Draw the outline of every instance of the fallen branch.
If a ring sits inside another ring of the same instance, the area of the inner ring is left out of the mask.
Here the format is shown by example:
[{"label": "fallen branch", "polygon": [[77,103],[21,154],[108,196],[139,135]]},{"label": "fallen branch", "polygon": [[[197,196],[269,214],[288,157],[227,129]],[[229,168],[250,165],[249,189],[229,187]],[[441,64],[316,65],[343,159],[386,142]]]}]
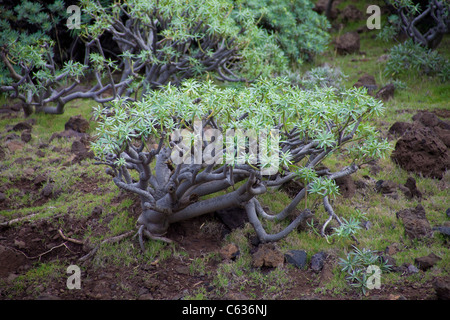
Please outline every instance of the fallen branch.
[{"label": "fallen branch", "polygon": [[4,222],[0,223],[1,228],[2,227],[5,226],[7,227],[12,225],[23,221],[26,220],[30,219],[35,216],[39,214],[37,213],[27,216],[14,219]]},{"label": "fallen branch", "polygon": [[64,240],[69,241],[76,244],[84,245],[84,242],[80,240],[66,237],[63,233],[61,229],[59,229],[58,232],[59,234]]},{"label": "fallen branch", "polygon": [[[40,214],[41,213],[35,213],[30,215],[18,218],[12,219],[11,220],[0,223],[0,227],[8,227],[14,224],[21,223],[19,222],[30,220],[34,217]],[[56,218],[62,215],[63,214],[59,214],[54,216],[50,216],[47,218]]]},{"label": "fallen branch", "polygon": [[96,254],[101,245],[108,243],[115,243],[120,241],[133,235],[134,233],[134,231],[130,231],[123,234],[113,237],[109,238],[104,240],[87,254],[79,259],[80,262],[83,262],[87,260]]}]

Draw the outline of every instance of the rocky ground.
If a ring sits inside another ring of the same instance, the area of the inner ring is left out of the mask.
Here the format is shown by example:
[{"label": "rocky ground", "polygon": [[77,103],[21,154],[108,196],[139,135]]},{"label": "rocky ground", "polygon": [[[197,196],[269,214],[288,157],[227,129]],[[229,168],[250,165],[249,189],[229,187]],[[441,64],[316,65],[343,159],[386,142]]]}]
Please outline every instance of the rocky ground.
[{"label": "rocky ground", "polygon": [[[28,299],[149,299],[155,300],[182,299],[191,294],[194,288],[203,287],[206,292],[215,292],[214,271],[221,264],[232,262],[240,255],[239,246],[224,242],[224,235],[238,228],[242,228],[246,221],[239,208],[225,212],[219,212],[173,225],[167,236],[175,242],[175,246],[188,254],[184,257],[171,257],[162,261],[156,260],[141,264],[100,268],[88,259],[83,262],[78,260],[92,251],[92,246],[72,236],[82,234],[89,228],[100,234],[106,230],[97,222],[103,210],[102,206],[97,206],[84,219],[74,218],[69,215],[59,215],[36,221],[17,221],[2,217],[0,224],[0,275],[2,283],[0,294],[1,298]],[[278,299],[358,299],[362,297],[356,292],[348,289],[345,294],[318,293],[316,289],[331,280],[338,260],[337,255],[332,251],[312,254],[302,250],[292,250],[282,253],[275,244],[259,244],[256,238],[248,234],[253,267],[267,274],[280,267],[291,282],[271,296],[266,293],[263,286],[254,286],[250,295],[240,290],[230,290],[217,299],[251,299],[260,297]],[[400,136],[392,158],[407,170],[420,170],[425,174],[436,176],[444,174],[441,164],[448,160],[444,151],[448,151],[448,122],[439,119],[435,113],[421,111],[408,123],[394,123],[386,134]],[[34,172],[36,168],[26,168],[20,178],[11,184],[2,184],[0,188],[0,210],[10,210],[12,204],[6,195],[9,188],[13,187],[34,199],[25,206],[38,207],[57,197],[60,191],[55,183],[45,183],[47,178]],[[43,143],[32,145],[30,135],[33,129],[33,121],[20,121],[19,114],[10,113],[11,123],[1,135],[2,143],[0,154],[3,161],[20,149],[27,148],[30,157],[16,159],[14,163],[26,166],[32,154],[39,156],[49,144]],[[93,157],[88,144],[89,137],[82,124],[88,121],[77,115],[68,121],[63,132],[53,134],[48,143],[55,139],[68,139],[72,148],[55,148],[62,155],[50,161],[54,164],[68,166]],[[406,279],[402,286],[384,286],[381,290],[374,289],[370,294],[370,299],[424,299],[449,298],[449,278],[437,278],[421,285]],[[82,290],[67,290],[68,273],[61,270],[54,271],[57,275],[47,284],[23,283],[29,289],[11,291],[9,287],[23,274],[31,271],[39,263],[57,261],[63,266],[74,264],[82,266]],[[424,239],[440,233],[448,237],[450,233],[450,224],[431,228],[424,209],[420,204],[416,208],[400,210],[396,215],[404,226],[406,235],[413,239]],[[375,185],[377,191],[388,197],[397,198],[402,194],[409,198],[422,198],[422,193],[417,188],[415,180],[411,178],[403,185],[388,181],[378,180]],[[433,253],[416,259],[414,264],[397,265],[393,260],[394,271],[402,275],[420,274],[432,268],[441,258]],[[354,183],[352,179],[339,182],[345,196],[351,197],[355,190],[367,188],[367,183],[361,181]],[[76,182],[75,188],[87,194],[99,192],[96,179],[90,178]],[[200,273],[192,270],[192,261],[215,252],[215,257],[207,262]],[[212,221],[221,225],[221,232],[216,234],[199,232],[202,226]],[[390,259],[391,255],[404,249],[400,244],[393,244],[378,254]],[[140,208],[135,204],[131,209],[137,218]],[[119,202],[130,195],[121,194],[114,201]],[[409,153],[409,158],[395,157]],[[129,277],[132,269],[135,276]],[[374,165],[373,170],[381,169]],[[450,209],[447,213],[450,219]]]},{"label": "rocky ground", "polygon": [[[369,174],[355,180],[347,178],[338,181],[344,199],[351,199],[356,195],[369,195],[375,192],[388,199],[413,201],[418,204],[397,210],[392,229],[402,229],[402,237],[396,242],[387,243],[377,253],[393,266],[391,280],[364,296],[348,286],[334,291],[331,284],[340,278],[338,263],[341,254],[330,245],[328,250],[306,250],[300,246],[287,250],[276,244],[260,244],[248,228],[240,208],[214,213],[172,225],[167,235],[174,243],[170,245],[160,245],[158,254],[142,255],[132,228],[111,236],[111,223],[119,217],[118,210],[110,210],[125,204],[131,196],[105,186],[111,182],[106,175],[75,172],[76,179],[70,182],[71,187],[67,190],[60,181],[53,179],[52,170],[70,171],[76,165],[91,163],[94,155],[89,148],[89,122],[83,116],[73,116],[66,122],[63,130],[43,139],[36,134],[36,118],[24,119],[19,105],[9,102],[0,108],[0,120],[8,120],[0,133],[0,299],[71,299],[86,300],[109,299],[172,300],[199,298],[234,300],[238,299],[329,300],[367,299],[382,300],[430,300],[450,298],[450,278],[448,274],[448,256],[450,228],[450,200],[438,220],[445,223],[436,224],[430,217],[429,210],[435,205],[429,203],[430,191],[417,187],[417,181],[411,176],[400,183],[394,179],[376,179],[377,174],[385,169],[380,163],[370,164]],[[442,109],[426,109],[418,111],[402,110],[412,114],[410,120],[386,124],[380,131],[395,144],[390,161],[407,172],[432,179],[439,190],[449,190],[448,169],[450,165],[450,111]],[[355,60],[366,59],[360,52],[359,36],[368,30],[360,29],[338,37],[333,43],[338,54],[356,54]],[[46,210],[51,211],[61,195],[76,191],[80,202],[94,202],[81,214],[75,214],[76,208],[69,207],[62,212],[45,216]],[[395,90],[392,84],[379,88],[373,76],[365,74],[355,83],[355,87],[364,86],[374,95],[386,102],[392,99]],[[69,265],[81,266],[81,289],[68,289],[67,282],[70,275],[66,270]],[[331,14],[345,22],[361,19],[362,15],[354,6],[341,11],[334,8]],[[251,259],[252,277],[233,268],[244,257]],[[113,254],[95,246],[102,242],[91,243],[89,239],[103,239],[116,244]],[[440,251],[424,254],[414,248],[417,243],[435,245],[439,243]],[[141,210],[138,202],[132,202],[126,208],[130,220],[136,220]],[[226,240],[231,232],[241,233],[245,246]],[[410,263],[398,263],[394,258],[411,251]],[[91,201],[93,195],[101,199],[105,194],[114,192],[110,202]],[[289,185],[282,192],[295,195],[296,185]],[[10,171],[16,167],[14,178],[3,173]],[[368,220],[363,228],[370,229],[372,224]],[[320,3],[325,1],[319,1],[316,10],[321,11]],[[228,278],[220,278],[225,273]],[[40,218],[33,220],[35,214]]]}]

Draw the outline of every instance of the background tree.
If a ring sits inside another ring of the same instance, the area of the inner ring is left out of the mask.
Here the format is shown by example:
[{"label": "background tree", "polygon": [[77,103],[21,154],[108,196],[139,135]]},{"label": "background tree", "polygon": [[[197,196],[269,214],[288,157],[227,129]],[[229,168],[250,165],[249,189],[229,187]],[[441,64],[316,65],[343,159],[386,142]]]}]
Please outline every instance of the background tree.
[{"label": "background tree", "polygon": [[[111,59],[107,59],[104,55],[100,41],[96,39],[85,43],[84,49],[84,61],[76,61],[68,58],[68,51],[62,48],[59,34],[68,34],[66,5],[63,1],[57,0],[53,3],[49,3],[45,6],[38,2],[26,1],[2,12],[0,39],[0,92],[6,92],[13,98],[20,98],[26,117],[34,112],[63,113],[65,104],[72,100],[80,98],[93,98],[96,102],[103,103],[111,100],[115,97],[104,98],[103,94],[109,89],[115,89],[131,83],[130,79],[115,84],[110,74],[117,66]],[[87,90],[78,86],[87,76],[91,67],[98,83]]]},{"label": "background tree", "polygon": [[[252,18],[238,14],[236,19],[240,24],[230,17],[233,10],[231,2],[223,0],[203,1],[184,1],[180,0],[151,2],[139,0],[133,0],[104,7],[94,1],[82,1],[86,12],[96,21],[87,28],[87,36],[94,39],[106,32],[110,33],[120,49],[123,66],[121,78],[123,80],[134,75],[138,81],[132,89],[135,93],[137,88],[142,87],[142,94],[170,82],[176,84],[187,78],[203,75],[209,72],[215,73],[218,80],[235,82],[252,79],[261,74],[270,75],[274,69],[284,66],[283,54],[276,46],[273,39],[258,28]],[[123,88],[117,93],[121,96],[131,94]]]},{"label": "background tree", "polygon": [[[148,91],[169,83],[178,83],[186,78],[212,75],[223,81],[247,81],[262,75],[270,75],[286,68],[286,59],[272,36],[257,27],[253,18],[238,13],[232,17],[233,5],[227,0],[202,1],[198,0],[188,1],[174,0],[153,2],[138,0],[114,2],[106,1],[80,1],[85,22],[79,32],[77,43],[83,42],[83,61],[65,60],[61,57],[60,61],[55,60],[55,41],[44,32],[51,27],[48,11],[62,20],[67,17],[63,0],[58,0],[53,4],[44,6],[37,2],[26,1],[3,14],[1,38],[1,68],[0,90],[23,101],[25,114],[29,116],[34,110],[50,113],[62,113],[67,102],[80,98],[89,98],[101,103],[109,102],[117,96],[138,99]],[[17,20],[39,26],[38,32],[31,33],[26,30],[15,30],[10,22],[14,20],[17,14]],[[88,90],[78,85],[88,75],[96,80]],[[110,41],[116,43],[111,51]]]},{"label": "background tree", "polygon": [[415,43],[430,49],[436,49],[444,35],[449,32],[450,18],[450,6],[447,1],[439,0],[419,1],[421,0],[387,0],[388,4],[393,6],[395,13],[389,17],[389,24],[383,31],[386,38],[391,38],[401,32],[409,38]]}]

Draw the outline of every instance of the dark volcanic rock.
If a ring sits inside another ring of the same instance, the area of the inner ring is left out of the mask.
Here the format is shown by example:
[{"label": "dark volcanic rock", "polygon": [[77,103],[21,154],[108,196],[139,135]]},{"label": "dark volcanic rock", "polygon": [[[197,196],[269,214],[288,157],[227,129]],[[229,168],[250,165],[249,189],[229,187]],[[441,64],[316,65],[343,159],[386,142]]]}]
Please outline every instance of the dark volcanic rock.
[{"label": "dark volcanic rock", "polygon": [[338,54],[342,55],[354,53],[358,53],[360,49],[360,37],[358,33],[356,32],[348,32],[336,39],[335,43],[335,47],[338,53]]},{"label": "dark volcanic rock", "polygon": [[450,237],[450,226],[436,226],[438,227],[433,227],[432,231],[437,231],[441,234],[447,237]]},{"label": "dark volcanic rock", "polygon": [[315,254],[311,257],[311,269],[317,272],[320,272],[322,269],[324,265],[324,263],[327,257],[327,254],[324,252],[320,252]]},{"label": "dark volcanic rock", "polygon": [[412,117],[412,120],[421,123],[423,126],[432,128],[436,126],[440,123],[441,120],[433,113],[425,111],[421,111]]},{"label": "dark volcanic rock", "polygon": [[404,186],[408,189],[409,189],[411,196],[411,198],[415,197],[420,199],[422,198],[422,194],[417,188],[415,179],[409,176]]},{"label": "dark volcanic rock", "polygon": [[339,178],[335,180],[341,194],[344,198],[349,198],[353,197],[356,191],[356,186],[353,180],[350,176],[344,176],[346,177]]},{"label": "dark volcanic rock", "polygon": [[6,277],[9,273],[16,272],[19,267],[27,263],[27,259],[23,255],[16,251],[6,246],[0,245],[0,278]]},{"label": "dark volcanic rock", "polygon": [[384,102],[388,101],[394,97],[395,89],[395,88],[394,84],[388,84],[382,88],[376,93],[375,97],[382,100]]},{"label": "dark volcanic rock", "polygon": [[414,128],[407,130],[397,142],[394,150],[392,154],[392,160],[405,170],[411,172],[420,173],[426,177],[442,179],[443,175],[450,165],[450,156],[446,146],[439,137],[435,134],[433,130],[427,127],[415,126]]},{"label": "dark volcanic rock", "polygon": [[[325,14],[328,3],[329,0],[319,0],[315,2],[315,8],[314,6],[313,10],[319,13],[320,14]],[[334,0],[331,7],[329,19],[333,20],[337,18],[340,11],[337,7],[337,6],[340,2],[341,1]]]},{"label": "dark volcanic rock", "polygon": [[398,194],[397,191],[399,186],[395,182],[388,180],[380,180],[376,182],[376,190],[385,196],[387,196],[396,199],[398,198]]},{"label": "dark volcanic rock", "polygon": [[82,133],[86,133],[89,129],[89,122],[80,115],[78,115],[70,118],[65,124],[65,130],[69,130],[69,129]]},{"label": "dark volcanic rock", "polygon": [[75,155],[74,159],[70,162],[74,163],[78,163],[86,159],[90,159],[94,158],[94,153],[88,149],[87,145],[87,141],[79,140],[74,140],[71,147],[71,152]]},{"label": "dark volcanic rock", "polygon": [[46,198],[51,197],[53,193],[54,185],[53,183],[48,183],[41,191],[41,196],[45,197]]},{"label": "dark volcanic rock", "polygon": [[378,88],[375,78],[371,75],[367,74],[362,75],[353,86],[357,88],[363,87],[366,88],[369,94],[373,94],[374,91]]},{"label": "dark volcanic rock", "polygon": [[436,134],[447,147],[448,148],[450,148],[450,130],[444,129],[438,126],[437,126],[433,129]]},{"label": "dark volcanic rock", "polygon": [[343,10],[341,14],[341,17],[343,22],[358,21],[363,19],[365,17],[364,16],[363,12],[356,8],[354,5],[351,4],[346,7]]},{"label": "dark volcanic rock", "polygon": [[390,127],[388,132],[393,135],[395,135],[402,136],[406,131],[410,129],[413,125],[412,123],[404,122],[398,121],[400,122],[396,122]]},{"label": "dark volcanic rock", "polygon": [[23,130],[21,134],[21,140],[26,143],[27,143],[32,140],[31,130]]},{"label": "dark volcanic rock", "polygon": [[433,253],[431,253],[427,256],[421,257],[415,259],[415,263],[421,270],[425,271],[431,268],[438,262],[443,259]]},{"label": "dark volcanic rock", "polygon": [[81,133],[77,131],[71,130],[73,129],[69,129],[58,133],[53,133],[50,139],[49,138],[49,143],[50,143],[55,139],[63,139],[61,138],[70,139],[78,139],[87,138],[90,136],[86,133]]},{"label": "dark volcanic rock", "polygon": [[248,217],[246,212],[244,208],[236,207],[231,207],[233,208],[229,208],[221,210],[216,210],[215,214],[226,227],[231,231],[243,226],[247,221],[248,223]]},{"label": "dark volcanic rock", "polygon": [[450,277],[446,277],[444,278],[437,278],[433,283],[433,288],[435,289],[437,298],[440,300],[450,300]]},{"label": "dark volcanic rock", "polygon": [[32,125],[26,122],[18,122],[12,129],[13,131],[17,131],[30,130],[32,129]]},{"label": "dark volcanic rock", "polygon": [[291,264],[301,269],[305,268],[307,264],[307,255],[306,251],[302,250],[289,250],[285,255],[286,261]]},{"label": "dark volcanic rock", "polygon": [[450,149],[450,123],[449,123],[438,118],[436,114],[431,112],[426,111],[422,111],[415,114],[412,118],[415,122],[420,124],[426,127],[433,129],[434,132],[445,145]]},{"label": "dark volcanic rock", "polygon": [[412,209],[405,209],[400,211],[396,213],[397,218],[402,220],[405,229],[405,233],[412,239],[419,239],[430,236],[432,232],[429,222],[426,217],[425,211],[422,205],[419,204],[416,208]]}]

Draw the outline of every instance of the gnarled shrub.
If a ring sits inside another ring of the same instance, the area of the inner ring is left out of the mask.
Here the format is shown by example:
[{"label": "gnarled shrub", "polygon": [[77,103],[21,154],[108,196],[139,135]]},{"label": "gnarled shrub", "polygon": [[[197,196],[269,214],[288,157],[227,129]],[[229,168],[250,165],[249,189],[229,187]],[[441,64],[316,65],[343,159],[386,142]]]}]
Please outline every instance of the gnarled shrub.
[{"label": "gnarled shrub", "polygon": [[[209,82],[186,81],[178,88],[168,85],[164,89],[149,92],[141,102],[128,102],[117,100],[108,108],[95,108],[98,124],[95,142],[92,146],[100,163],[108,166],[114,182],[118,187],[137,194],[141,198],[142,213],[138,220],[142,248],[142,235],[161,240],[171,223],[234,206],[243,206],[261,242],[276,241],[286,236],[302,221],[312,214],[306,202],[300,214],[277,234],[269,234],[264,230],[264,219],[279,221],[290,218],[295,209],[310,194],[322,201],[331,218],[337,218],[328,199],[337,195],[339,191],[334,179],[354,173],[362,165],[385,154],[391,148],[386,141],[378,139],[375,128],[366,122],[372,117],[379,116],[383,110],[382,103],[369,96],[362,90],[354,88],[340,93],[331,88],[303,91],[293,87],[284,79],[260,79],[245,89],[219,88]],[[259,195],[294,179],[300,180],[305,186],[285,209],[278,213],[267,213],[258,200]],[[327,169],[317,170],[318,165],[334,152],[348,157],[335,173]]]},{"label": "gnarled shrub", "polygon": [[386,2],[393,6],[396,13],[390,16],[388,20],[388,25],[384,27],[379,37],[389,39],[401,32],[415,43],[427,48],[434,49],[439,45],[444,35],[449,32],[450,20],[450,6],[448,1],[440,0],[389,0]]},{"label": "gnarled shrub", "polygon": [[186,1],[180,0],[158,1],[134,0],[123,2],[117,2],[109,6],[104,7],[93,1],[82,1],[85,7],[85,12],[95,20],[86,29],[88,37],[95,39],[104,33],[110,33],[120,49],[123,66],[121,80],[131,77],[135,79],[131,88],[121,88],[118,92],[118,96],[128,96],[142,87],[142,96],[150,89],[155,89],[168,83],[179,84],[183,79],[203,76],[209,73],[224,81],[244,81],[251,80],[260,75],[271,75],[275,70],[285,68],[286,61],[281,50],[276,46],[274,39],[257,27],[253,18],[231,18],[233,7],[229,0],[202,1],[198,0]]}]

